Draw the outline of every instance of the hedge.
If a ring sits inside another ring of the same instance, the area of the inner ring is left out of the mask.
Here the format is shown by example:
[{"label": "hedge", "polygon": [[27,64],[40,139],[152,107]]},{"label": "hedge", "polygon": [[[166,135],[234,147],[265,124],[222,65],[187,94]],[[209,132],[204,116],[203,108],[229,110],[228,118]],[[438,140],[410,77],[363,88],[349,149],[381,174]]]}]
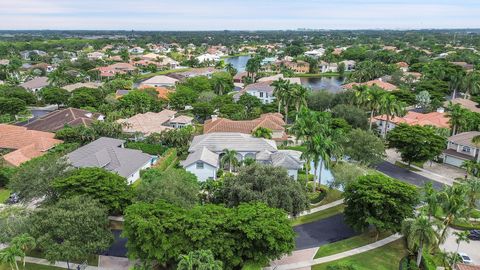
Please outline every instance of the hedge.
[{"label": "hedge", "polygon": [[163,155],[157,162],[155,165],[155,168],[162,171],[166,170],[168,168],[176,161],[177,157],[177,152],[175,148],[170,148],[172,149],[167,150]]},{"label": "hedge", "polygon": [[168,148],[165,147],[159,144],[150,144],[142,142],[129,142],[126,144],[126,148],[141,150],[143,152],[152,155],[157,155],[159,156],[163,154]]}]

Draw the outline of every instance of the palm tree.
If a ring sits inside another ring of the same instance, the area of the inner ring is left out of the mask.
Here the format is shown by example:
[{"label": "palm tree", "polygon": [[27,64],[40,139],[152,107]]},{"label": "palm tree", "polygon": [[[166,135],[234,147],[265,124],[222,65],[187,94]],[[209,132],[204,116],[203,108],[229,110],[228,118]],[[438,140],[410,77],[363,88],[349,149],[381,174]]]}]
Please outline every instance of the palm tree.
[{"label": "palm tree", "polygon": [[385,92],[384,90],[376,86],[372,86],[374,87],[369,88],[365,94],[364,100],[364,104],[370,111],[370,119],[369,130],[373,129],[372,128],[372,120],[375,113],[379,111],[382,105],[382,102],[384,98]]},{"label": "palm tree", "polygon": [[480,195],[480,179],[478,178],[470,178],[472,179],[467,179],[464,183],[465,187],[466,185],[468,202],[468,207],[472,210],[476,208],[476,203]]},{"label": "palm tree", "polygon": [[353,88],[355,90],[354,95],[354,104],[358,106],[358,107],[363,106],[367,104],[368,97],[368,93],[369,87],[366,85],[354,85]]},{"label": "palm tree", "polygon": [[458,251],[459,251],[460,243],[463,242],[469,243],[470,241],[469,237],[468,239],[469,232],[467,231],[458,231],[460,232],[456,232],[452,233],[456,236],[457,249],[456,247],[456,250],[454,258],[453,256],[452,269],[457,269],[455,268],[456,264]]},{"label": "palm tree", "polygon": [[0,262],[3,264],[8,264],[12,270],[16,269],[17,270],[19,269],[17,262],[16,257],[24,257],[25,255],[18,247],[14,246],[10,246],[0,251]]},{"label": "palm tree", "polygon": [[439,199],[441,208],[444,215],[443,219],[443,223],[444,227],[441,234],[440,239],[442,243],[446,240],[446,233],[448,228],[453,222],[457,220],[461,220],[468,216],[469,210],[468,204],[466,198],[467,189],[465,185],[453,185],[445,188],[439,195]]},{"label": "palm tree", "polygon": [[452,93],[452,101],[455,97],[456,98],[457,91],[462,85],[462,77],[457,73],[456,73],[451,76],[450,75],[449,85],[449,89]]},{"label": "palm tree", "polygon": [[284,96],[286,96],[286,92],[285,87],[286,80],[285,80],[281,78],[275,81],[270,85],[274,87],[273,94],[275,97],[278,105],[278,109],[277,112],[280,113],[281,108],[283,101]]},{"label": "palm tree", "polygon": [[215,93],[219,95],[223,95],[223,91],[229,87],[229,82],[225,81],[227,80],[220,79],[216,79],[214,80],[213,81],[213,87],[215,91]]},{"label": "palm tree", "polygon": [[436,225],[437,227],[436,221],[432,221],[427,217],[422,215],[412,219],[407,219],[403,221],[402,226],[402,234],[406,237],[409,249],[417,251],[417,261],[416,263],[419,268],[421,261],[424,247],[429,247],[438,244],[438,236],[434,228]]},{"label": "palm tree", "polygon": [[453,104],[450,102],[448,106],[448,109],[449,123],[452,127],[452,135],[458,134],[457,133],[457,132],[467,125],[466,117],[466,113],[467,113],[466,109],[462,108],[460,104]]},{"label": "palm tree", "polygon": [[12,239],[11,244],[11,245],[17,247],[21,250],[23,254],[22,259],[23,266],[25,269],[25,253],[30,250],[34,249],[36,247],[36,243],[35,238],[34,238],[28,234],[25,233],[18,236]]},{"label": "palm tree", "polygon": [[222,156],[221,161],[222,167],[224,167],[226,163],[227,164],[228,164],[230,174],[232,171],[233,167],[238,165],[239,162],[237,157],[237,153],[235,150],[231,150],[225,149],[224,151],[224,155]]},{"label": "palm tree", "polygon": [[308,89],[298,84],[294,84],[293,87],[292,100],[295,105],[296,113],[297,111],[296,118],[297,120],[298,118],[298,114],[302,106],[306,106],[307,105],[306,96],[307,98]]},{"label": "palm tree", "polygon": [[462,163],[461,167],[465,169],[467,173],[467,175],[478,176],[480,169],[480,163],[474,160],[467,160]]},{"label": "palm tree", "polygon": [[384,126],[383,138],[384,137],[385,139],[387,132],[387,130],[390,118],[391,117],[392,119],[397,116],[403,116],[405,113],[405,106],[403,102],[399,102],[395,96],[390,94],[385,94],[381,100],[379,109],[380,113],[385,114],[386,116],[386,122]]},{"label": "palm tree", "polygon": [[475,94],[480,92],[480,73],[475,71],[476,72],[471,72],[466,75],[462,83],[465,90],[465,98],[469,98],[471,94]]},{"label": "palm tree", "polygon": [[263,127],[259,127],[255,129],[252,134],[255,137],[260,138],[271,139],[272,137],[272,130]]},{"label": "palm tree", "polygon": [[431,182],[427,182],[424,187],[424,200],[427,205],[426,210],[427,210],[427,214],[430,220],[435,215],[439,206],[438,196],[438,192],[433,188],[433,184]]},{"label": "palm tree", "polygon": [[237,74],[237,70],[231,63],[227,63],[225,66],[225,69],[232,77],[236,75]]}]

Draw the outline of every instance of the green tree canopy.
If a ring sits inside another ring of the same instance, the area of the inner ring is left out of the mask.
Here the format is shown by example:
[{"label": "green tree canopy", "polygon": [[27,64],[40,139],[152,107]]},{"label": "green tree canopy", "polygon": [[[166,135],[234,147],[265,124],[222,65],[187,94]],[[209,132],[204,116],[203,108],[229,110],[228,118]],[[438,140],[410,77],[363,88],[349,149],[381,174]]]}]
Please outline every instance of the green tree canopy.
[{"label": "green tree canopy", "polygon": [[51,262],[62,261],[86,260],[88,256],[106,250],[113,240],[113,236],[108,227],[109,223],[107,217],[107,209],[91,198],[82,196],[77,196],[60,200],[55,204],[35,211],[30,220],[29,233],[36,239],[38,247],[44,252],[45,258]]},{"label": "green tree canopy", "polygon": [[125,208],[129,205],[133,194],[125,178],[113,173],[107,171],[101,168],[81,168],[73,171],[68,177],[62,178],[58,178],[53,181],[52,186],[58,194],[60,198],[66,198],[78,195],[86,195],[98,201],[108,209],[109,214],[121,214]]},{"label": "green tree canopy", "polygon": [[228,208],[218,205],[200,205],[188,210],[167,203],[163,201],[158,201],[154,204],[144,203],[137,203],[127,208],[125,216],[124,231],[124,236],[129,239],[127,245],[129,256],[140,259],[145,262],[152,262],[164,267],[174,266],[178,261],[180,255],[199,250],[211,250],[215,258],[223,262],[225,269],[238,269],[247,262],[252,262],[264,265],[274,259],[280,258],[284,254],[291,252],[294,248],[295,234],[286,215],[282,210],[270,208],[261,203],[251,204],[243,204],[236,208]]},{"label": "green tree canopy", "polygon": [[246,202],[262,201],[271,207],[279,208],[294,216],[309,208],[309,202],[304,188],[299,182],[295,181],[288,175],[286,170],[282,168],[258,164],[256,163],[249,166],[241,168],[237,176],[228,176],[224,179],[224,183],[220,190],[217,200],[222,202],[231,207]]},{"label": "green tree canopy", "polygon": [[354,129],[347,134],[346,139],[343,143],[343,147],[345,155],[368,166],[377,164],[383,161],[383,159],[385,156],[385,144],[383,140],[378,137],[372,132],[359,129]]},{"label": "green tree canopy", "polygon": [[67,90],[57,87],[45,87],[47,88],[42,88],[39,94],[40,94],[41,99],[47,104],[66,104],[70,96],[70,94]]},{"label": "green tree canopy", "polygon": [[195,175],[182,169],[169,169],[165,171],[161,171],[157,169],[153,168],[142,173],[140,183],[136,188],[136,199],[143,202],[152,203],[159,200],[163,200],[169,203],[186,208],[193,206],[199,202],[199,197],[200,187]]},{"label": "green tree canopy", "polygon": [[412,162],[425,162],[434,158],[441,154],[446,145],[446,138],[437,134],[433,128],[416,125],[411,126],[406,124],[400,124],[388,133],[387,139],[389,146],[397,149],[401,154],[402,159],[410,164]]},{"label": "green tree canopy", "polygon": [[369,174],[358,178],[358,180],[350,183],[346,186],[344,195],[346,207],[344,212],[346,222],[355,229],[361,231],[366,229],[370,226],[374,226],[378,232],[385,231],[391,231],[396,232],[400,231],[402,221],[407,218],[413,217],[415,207],[419,201],[419,195],[415,187],[392,178],[379,174]]},{"label": "green tree canopy", "polygon": [[177,270],[194,270],[198,269],[207,270],[222,270],[223,263],[214,259],[213,253],[209,250],[198,250],[196,251],[192,251],[185,255],[182,255],[179,262],[177,266]]}]

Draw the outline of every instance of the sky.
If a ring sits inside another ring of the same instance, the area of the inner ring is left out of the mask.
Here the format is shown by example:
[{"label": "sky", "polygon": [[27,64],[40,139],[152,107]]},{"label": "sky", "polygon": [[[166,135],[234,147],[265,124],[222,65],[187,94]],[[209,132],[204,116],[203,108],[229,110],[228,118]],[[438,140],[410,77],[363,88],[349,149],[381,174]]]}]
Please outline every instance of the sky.
[{"label": "sky", "polygon": [[415,29],[438,28],[480,28],[480,0],[327,0],[127,0],[0,0],[0,30],[33,30],[40,29],[63,30],[234,30],[277,30],[302,28],[319,29]]}]

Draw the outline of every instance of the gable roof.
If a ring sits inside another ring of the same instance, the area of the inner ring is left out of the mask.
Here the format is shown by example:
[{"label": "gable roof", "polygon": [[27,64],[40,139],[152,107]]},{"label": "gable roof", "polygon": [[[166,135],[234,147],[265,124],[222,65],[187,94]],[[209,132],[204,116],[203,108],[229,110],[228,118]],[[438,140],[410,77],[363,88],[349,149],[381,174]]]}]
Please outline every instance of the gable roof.
[{"label": "gable roof", "polygon": [[104,83],[88,82],[85,83],[76,83],[68,85],[61,87],[69,92],[71,92],[76,89],[84,87],[86,88],[90,88],[95,89],[100,87]]},{"label": "gable roof", "polygon": [[49,85],[47,77],[37,77],[33,79],[25,82],[19,85],[20,86],[26,89],[36,89],[44,87]]},{"label": "gable roof", "polygon": [[[445,113],[437,112],[433,112],[425,114],[412,111],[410,111],[403,117],[399,117],[389,118],[389,122],[397,124],[404,123],[410,125],[433,126],[440,128],[450,128],[449,119]],[[374,117],[374,119],[386,121],[387,117],[386,115],[381,115]]]},{"label": "gable roof", "polygon": [[66,125],[73,126],[77,126],[82,125],[86,126],[90,125],[93,121],[103,117],[103,115],[96,113],[92,113],[88,111],[80,109],[74,108],[68,108],[59,110],[52,112],[23,126],[31,130],[46,131],[56,131],[63,128]]},{"label": "gable roof", "polygon": [[289,169],[300,169],[303,167],[303,163],[300,158],[301,154],[301,152],[293,150],[279,150],[276,152],[271,154],[270,157],[272,165],[276,167],[281,167]]},{"label": "gable roof", "polygon": [[102,137],[98,139],[82,147],[81,147],[70,153],[67,156],[71,164],[75,167],[83,168],[84,167],[94,167],[103,168],[109,171],[113,171],[126,178],[130,177],[134,173],[141,169],[146,164],[151,160],[151,156],[138,150],[128,149],[122,148],[121,145],[126,141],[106,137]]},{"label": "gable roof", "polygon": [[264,82],[259,82],[247,85],[242,91],[242,92],[257,91],[265,92],[271,94],[273,94],[274,88],[275,87],[271,86],[272,81],[266,81]]},{"label": "gable roof", "polygon": [[[451,102],[454,104],[459,104],[463,107],[471,111],[478,113],[480,113],[480,107],[478,107],[479,104],[471,100],[467,99],[460,98],[456,98],[450,101]],[[445,101],[445,106],[448,106],[449,101]]]},{"label": "gable roof", "polygon": [[142,134],[149,135],[152,133],[160,133],[164,131],[173,128],[171,127],[163,125],[174,117],[177,112],[171,110],[165,109],[160,112],[156,113],[152,112],[148,112],[143,114],[138,114],[131,117],[127,119],[120,119],[116,122],[123,124],[123,131],[131,133],[136,132],[141,132]]},{"label": "gable roof", "polygon": [[55,134],[51,133],[32,130],[28,130],[27,128],[12,125],[0,124],[0,148],[11,149],[17,150],[4,155],[3,158],[9,163],[15,166],[19,166],[20,164],[29,160],[42,155],[47,151],[63,141],[54,139]]},{"label": "gable roof", "polygon": [[277,147],[274,141],[262,138],[256,138],[252,136],[247,134],[228,132],[220,132],[216,133],[212,133],[195,136],[193,140],[189,149],[189,152],[194,152],[199,150],[204,147],[208,149],[213,152],[220,152],[226,149],[234,150],[238,152],[243,152],[248,151],[255,152],[259,152],[263,150],[266,150],[274,152],[277,151]]},{"label": "gable roof", "polygon": [[186,160],[181,162],[181,166],[187,167],[196,162],[201,161],[210,165],[213,167],[218,168],[219,166],[219,155],[209,150],[205,147],[202,147],[201,149],[194,152],[189,155],[188,156]]}]

